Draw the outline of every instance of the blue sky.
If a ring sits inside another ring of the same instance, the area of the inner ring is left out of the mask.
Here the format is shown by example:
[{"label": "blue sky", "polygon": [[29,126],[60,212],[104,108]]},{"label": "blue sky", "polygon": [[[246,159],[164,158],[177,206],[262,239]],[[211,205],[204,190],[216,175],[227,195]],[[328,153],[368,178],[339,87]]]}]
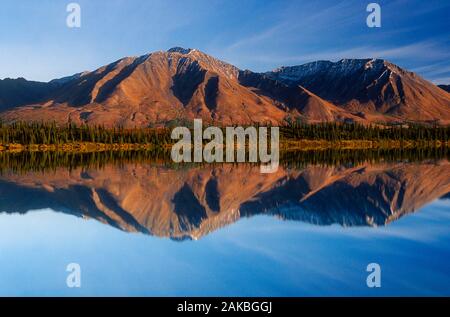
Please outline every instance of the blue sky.
[{"label": "blue sky", "polygon": [[[139,55],[158,50],[165,50],[173,46],[197,48],[242,68],[257,71],[265,71],[284,65],[294,65],[320,59],[362,58],[371,57],[385,58],[419,74],[436,83],[450,83],[450,0],[400,0],[378,1],[382,9],[382,28],[370,28],[366,27],[366,6],[370,1],[357,0],[353,1],[249,0],[80,0],[75,1],[57,0],[2,0],[0,10],[0,78],[17,77],[44,81],[86,70],[91,70],[125,56]],[[66,26],[66,4],[77,1],[81,7],[81,29],[71,29]]]}]

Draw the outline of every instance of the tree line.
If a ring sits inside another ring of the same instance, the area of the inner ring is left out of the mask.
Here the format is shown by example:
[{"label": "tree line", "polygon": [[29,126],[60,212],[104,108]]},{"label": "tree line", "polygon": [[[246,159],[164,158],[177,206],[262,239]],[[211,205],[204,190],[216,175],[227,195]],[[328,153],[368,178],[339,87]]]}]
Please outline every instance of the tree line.
[{"label": "tree line", "polygon": [[356,123],[334,123],[328,123],[308,124],[302,123],[291,123],[280,128],[281,137],[288,139],[305,139],[333,141],[350,140],[404,140],[427,141],[437,141],[448,142],[450,135],[450,126],[428,125],[411,124],[405,125],[364,125]]},{"label": "tree line", "polygon": [[166,144],[171,142],[170,135],[170,131],[165,129],[147,128],[137,129],[139,128],[129,129],[121,127],[113,128],[109,128],[99,125],[75,125],[73,122],[66,125],[58,125],[55,123],[32,123],[18,122],[10,124],[5,124],[0,122],[0,136],[1,144],[5,145],[10,144],[20,144],[24,145],[39,144],[55,145],[79,142],[86,142],[110,144]]},{"label": "tree line", "polygon": [[[55,123],[31,123],[19,122],[8,124],[0,123],[0,139],[1,145],[16,144],[28,145],[35,144],[42,144],[55,145],[79,142],[86,142],[110,144],[151,144],[160,145],[171,144],[175,142],[171,137],[171,128],[125,128],[121,127],[109,128],[99,125],[76,125],[72,122],[62,126]],[[432,126],[413,124],[407,126],[401,125],[382,126],[378,125],[364,125],[352,123],[320,123],[316,124],[290,123],[280,127],[280,138],[288,140],[323,140],[330,141],[353,140],[403,140],[448,142],[450,134],[450,126],[442,126],[436,125]]]}]

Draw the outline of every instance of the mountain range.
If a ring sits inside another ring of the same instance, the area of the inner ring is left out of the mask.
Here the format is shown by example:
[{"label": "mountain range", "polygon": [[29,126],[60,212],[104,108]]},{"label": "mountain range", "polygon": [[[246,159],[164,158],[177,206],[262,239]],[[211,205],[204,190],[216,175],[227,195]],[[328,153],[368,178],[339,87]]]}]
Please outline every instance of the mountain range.
[{"label": "mountain range", "polygon": [[273,216],[283,220],[302,221],[316,225],[367,226],[383,226],[419,209],[436,199],[448,197],[450,190],[450,162],[443,160],[418,163],[367,163],[351,166],[310,165],[301,169],[296,169],[280,167],[277,172],[270,174],[261,174],[257,166],[243,164],[239,165],[228,164],[213,166],[200,166],[187,169],[172,169],[162,165],[156,165],[129,163],[118,166],[108,165],[103,168],[59,168],[47,173],[29,171],[25,173],[5,172],[0,177],[0,212],[5,213],[25,213],[46,208],[89,219],[95,219],[124,231],[142,233],[179,240],[200,238],[220,228],[235,222],[242,218],[263,215]]},{"label": "mountain range", "polygon": [[415,74],[387,61],[378,59],[344,59],[337,62],[319,61],[297,66],[279,68],[269,72],[259,73],[241,69],[213,57],[198,50],[176,47],[165,51],[161,51],[137,57],[127,57],[93,71],[53,80],[48,83],[29,81],[22,78],[0,80],[0,118],[5,122],[22,121],[55,121],[59,123],[72,122],[110,126],[143,127],[167,124],[172,121],[199,118],[211,123],[226,124],[237,124],[266,123],[281,124],[287,120],[297,120],[310,123],[330,121],[369,123],[427,122],[450,123],[450,93]]}]

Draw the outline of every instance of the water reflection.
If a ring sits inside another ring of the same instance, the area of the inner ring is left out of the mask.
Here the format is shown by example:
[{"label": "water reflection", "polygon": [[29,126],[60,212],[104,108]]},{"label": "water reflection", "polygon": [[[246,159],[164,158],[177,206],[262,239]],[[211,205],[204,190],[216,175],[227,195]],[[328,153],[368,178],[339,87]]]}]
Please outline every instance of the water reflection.
[{"label": "water reflection", "polygon": [[285,220],[301,221],[317,225],[365,226],[370,227],[387,225],[405,215],[416,211],[431,202],[450,193],[450,164],[445,158],[418,162],[360,162],[356,164],[307,164],[303,167],[284,165],[274,174],[260,174],[259,166],[230,164],[181,167],[168,166],[164,164],[126,161],[119,164],[107,164],[100,167],[79,165],[69,168],[56,166],[51,169],[41,170],[31,169],[19,172],[13,169],[4,169],[0,178],[0,212],[9,214],[47,208],[76,216],[95,219],[101,222],[127,232],[138,232],[176,240],[199,239],[218,229],[236,222],[241,218],[264,214]]}]

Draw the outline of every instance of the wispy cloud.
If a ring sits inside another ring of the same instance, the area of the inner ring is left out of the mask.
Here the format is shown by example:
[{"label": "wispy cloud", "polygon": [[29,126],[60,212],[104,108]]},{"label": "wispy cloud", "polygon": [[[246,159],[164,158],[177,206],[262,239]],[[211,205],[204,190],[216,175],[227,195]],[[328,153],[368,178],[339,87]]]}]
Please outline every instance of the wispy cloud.
[{"label": "wispy cloud", "polygon": [[425,77],[431,79],[433,82],[438,83],[443,83],[447,84],[450,83],[450,64],[447,62],[437,62],[439,63],[435,63],[422,66],[411,69],[413,71],[420,74]]},{"label": "wispy cloud", "polygon": [[224,51],[230,51],[241,47],[246,45],[250,45],[267,40],[277,35],[282,30],[286,31],[286,28],[293,27],[287,22],[283,22],[266,29],[261,32],[242,38],[231,44],[227,47],[225,47]]},{"label": "wispy cloud", "polygon": [[448,77],[439,77],[431,79],[432,82],[437,85],[443,84],[448,85],[450,84],[450,76],[446,76]]},{"label": "wispy cloud", "polygon": [[447,47],[443,47],[441,41],[432,40],[422,41],[423,42],[414,43],[397,47],[377,49],[376,48],[368,51],[375,57],[386,58],[406,58],[425,59],[429,60],[434,59],[441,59],[450,57],[450,52]]},{"label": "wispy cloud", "polygon": [[[252,46],[259,43],[266,43],[272,39],[283,37],[301,39],[303,35],[312,33],[329,28],[343,27],[355,21],[358,17],[354,14],[358,7],[350,2],[340,2],[331,6],[325,6],[316,11],[311,6],[303,5],[299,8],[291,6],[287,6],[278,19],[277,19],[268,27],[260,31],[247,35],[241,37],[222,49],[225,51],[232,51],[245,46]],[[286,36],[294,32],[295,36]]]}]

